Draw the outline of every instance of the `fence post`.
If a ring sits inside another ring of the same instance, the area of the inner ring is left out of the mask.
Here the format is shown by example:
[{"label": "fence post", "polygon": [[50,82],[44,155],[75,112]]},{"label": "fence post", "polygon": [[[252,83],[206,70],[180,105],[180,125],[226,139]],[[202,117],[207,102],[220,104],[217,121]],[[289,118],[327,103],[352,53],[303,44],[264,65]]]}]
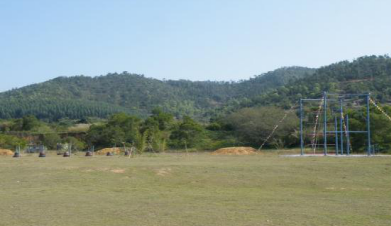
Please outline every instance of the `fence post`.
[{"label": "fence post", "polygon": [[370,122],[370,106],[369,108],[370,100],[370,93],[368,93],[366,97],[367,111],[367,137],[368,143],[367,152],[368,156],[371,155],[371,139]]},{"label": "fence post", "polygon": [[350,155],[350,141],[349,126],[349,117],[350,116],[346,115],[346,135],[347,139],[346,143],[347,141],[346,147],[347,145],[347,155]]},{"label": "fence post", "polygon": [[338,135],[339,137],[338,132],[338,123],[337,116],[335,116],[335,143],[336,155],[340,154],[337,152],[339,152],[339,148]]},{"label": "fence post", "polygon": [[327,155],[327,92],[324,92],[324,155]]},{"label": "fence post", "polygon": [[304,153],[304,149],[303,151],[304,148],[303,145],[304,147],[303,140],[303,101],[304,100],[300,99],[300,139],[301,155],[305,154]]},{"label": "fence post", "polygon": [[344,154],[343,141],[343,122],[344,124],[343,120],[344,116],[343,118],[343,106],[342,97],[340,100],[340,143],[341,141],[340,146],[341,153],[342,155]]}]

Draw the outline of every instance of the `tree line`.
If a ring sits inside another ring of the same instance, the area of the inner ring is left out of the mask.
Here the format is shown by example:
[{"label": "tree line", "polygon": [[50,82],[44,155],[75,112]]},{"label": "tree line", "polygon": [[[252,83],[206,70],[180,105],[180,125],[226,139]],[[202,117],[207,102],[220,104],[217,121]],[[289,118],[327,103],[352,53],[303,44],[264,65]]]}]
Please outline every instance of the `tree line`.
[{"label": "tree line", "polygon": [[[29,137],[35,135],[39,137],[33,143],[46,145],[49,149],[56,149],[58,143],[73,143],[75,149],[85,150],[93,146],[97,149],[112,147],[132,146],[141,152],[147,151],[156,152],[163,152],[167,150],[213,150],[224,147],[233,146],[252,146],[257,147],[270,131],[275,121],[284,114],[284,110],[273,107],[255,109],[245,109],[209,123],[200,123],[188,116],[178,119],[172,114],[166,112],[159,108],[154,109],[149,117],[145,119],[126,113],[115,113],[106,120],[74,120],[68,119],[57,122],[45,122],[38,119],[34,116],[26,116],[19,119],[3,120],[0,124],[0,128],[5,138],[18,138],[13,141],[0,143],[3,148],[13,148],[18,145],[24,146],[28,144]],[[281,141],[287,137],[291,137],[295,130],[295,125],[298,121],[296,115],[291,115],[287,122],[268,145],[270,147],[281,147]],[[81,122],[90,124],[88,129],[75,134],[66,132]],[[282,145],[290,146],[295,145],[293,140]]]},{"label": "tree line", "polygon": [[[23,147],[32,142],[30,137],[35,135],[39,138],[34,140],[34,144],[42,144],[54,151],[59,143],[72,143],[74,150],[86,150],[92,147],[99,149],[111,147],[134,147],[140,153],[147,152],[163,152],[167,150],[214,150],[219,148],[235,146],[251,146],[258,149],[278,123],[279,127],[264,148],[271,149],[291,148],[300,146],[299,131],[299,112],[295,110],[288,112],[282,108],[272,106],[269,107],[245,108],[222,117],[216,118],[208,123],[200,123],[188,116],[179,119],[159,108],[154,109],[151,115],[145,119],[125,113],[115,113],[106,120],[95,119],[77,120],[64,119],[59,122],[47,122],[41,121],[34,116],[26,116],[20,119],[4,120],[0,123],[1,134],[0,139],[0,148],[14,148],[19,145]],[[371,107],[370,113],[372,134],[372,143],[376,145],[378,150],[384,152],[391,150],[391,122],[376,107]],[[366,115],[365,106],[360,110],[347,109],[345,113],[350,116],[350,130],[366,130]],[[351,134],[351,143],[353,150],[357,152],[366,152],[365,142],[366,134]],[[70,132],[72,128],[81,123],[88,125],[87,129],[77,132]],[[387,113],[391,115],[391,106],[381,106]],[[305,127],[305,133],[312,133],[312,127]],[[310,144],[311,138],[307,136],[305,142]],[[279,123],[286,113],[288,114],[285,120]],[[332,123],[334,119],[332,117],[328,123]],[[307,112],[315,109],[306,109]]]}]

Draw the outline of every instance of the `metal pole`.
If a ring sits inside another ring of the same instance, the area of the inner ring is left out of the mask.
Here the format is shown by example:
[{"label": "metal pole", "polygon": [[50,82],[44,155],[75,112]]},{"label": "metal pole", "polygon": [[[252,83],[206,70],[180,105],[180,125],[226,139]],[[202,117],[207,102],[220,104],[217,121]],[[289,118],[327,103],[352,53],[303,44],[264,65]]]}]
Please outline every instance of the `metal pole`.
[{"label": "metal pole", "polygon": [[341,141],[340,146],[341,153],[343,156],[344,152],[343,145],[344,145],[343,138],[343,122],[344,124],[343,119],[343,106],[342,97],[340,100],[340,143]]},{"label": "metal pole", "polygon": [[305,154],[304,153],[304,149],[303,151],[304,148],[303,145],[304,147],[303,136],[303,101],[304,100],[300,99],[300,139],[301,155]]},{"label": "metal pole", "polygon": [[367,105],[367,138],[368,142],[367,153],[369,155],[371,155],[371,139],[370,122],[370,111],[369,107],[370,101],[370,93],[368,93],[366,97]]},{"label": "metal pole", "polygon": [[336,154],[337,156],[339,151],[338,147],[339,149],[338,134],[338,121],[336,116],[335,118],[335,142]]},{"label": "metal pole", "polygon": [[324,155],[327,155],[327,92],[324,92]]},{"label": "metal pole", "polygon": [[346,142],[347,150],[346,148],[347,154],[348,155],[350,155],[350,142],[349,127],[349,117],[350,116],[346,115],[346,128],[347,132],[346,130],[347,142],[346,140],[347,144]]}]

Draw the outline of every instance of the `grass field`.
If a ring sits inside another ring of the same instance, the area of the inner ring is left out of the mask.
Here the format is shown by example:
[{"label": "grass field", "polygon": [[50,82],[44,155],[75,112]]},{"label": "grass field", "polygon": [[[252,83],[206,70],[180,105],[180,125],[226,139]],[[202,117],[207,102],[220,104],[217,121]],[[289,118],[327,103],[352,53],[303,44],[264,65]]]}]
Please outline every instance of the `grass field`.
[{"label": "grass field", "polygon": [[391,225],[391,158],[332,158],[324,157],[302,158],[284,158],[273,155],[233,156],[214,156],[205,153],[188,155],[176,154],[165,154],[147,155],[132,159],[121,157],[99,157],[89,158],[78,156],[67,158],[51,155],[46,158],[39,158],[35,156],[25,156],[19,159],[8,157],[0,157],[0,225],[26,226],[85,225],[103,226],[130,225],[148,226],[153,225],[181,226],[186,225],[246,225],[250,226],[257,225],[309,225],[313,226],[328,225],[364,225]]}]

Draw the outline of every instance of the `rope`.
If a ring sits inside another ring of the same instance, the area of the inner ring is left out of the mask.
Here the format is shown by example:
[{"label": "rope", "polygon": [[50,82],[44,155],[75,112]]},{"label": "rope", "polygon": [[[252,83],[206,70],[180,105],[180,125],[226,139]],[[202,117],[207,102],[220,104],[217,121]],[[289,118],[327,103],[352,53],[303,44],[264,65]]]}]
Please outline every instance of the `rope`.
[{"label": "rope", "polygon": [[375,103],[375,101],[370,98],[371,99],[369,99],[372,104],[382,113],[391,121],[391,117],[379,106]]},{"label": "rope", "polygon": [[317,130],[317,127],[319,119],[319,116],[321,112],[323,106],[324,100],[324,98],[322,98],[321,102],[318,108],[316,116],[315,123],[313,131],[311,142],[311,146],[313,150],[314,154],[315,154],[316,149],[317,145],[316,146],[317,142],[317,135],[316,137],[317,133],[316,134]]},{"label": "rope", "polygon": [[[391,117],[379,106],[378,106],[372,98],[369,98],[370,102],[383,114],[391,121]],[[347,138],[347,127],[345,123],[343,123],[344,131],[345,131],[345,135]],[[348,151],[352,151],[352,149],[351,140],[349,138],[349,148],[350,150]],[[345,118],[343,112],[341,112],[341,116],[343,121],[345,121]]]},{"label": "rope", "polygon": [[258,150],[259,152],[263,147],[269,140],[273,135],[280,125],[286,118],[289,113],[293,110],[295,106],[292,106],[284,115],[281,120],[277,123],[269,135],[264,141]]},{"label": "rope", "polygon": [[320,137],[316,135],[319,134],[321,128],[319,125],[317,132],[315,136],[316,136],[315,141],[313,148],[313,154],[316,154],[316,149],[317,151],[318,146],[320,146],[319,142],[319,138],[317,137]]},{"label": "rope", "polygon": [[[345,117],[342,111],[341,114],[342,120],[343,124],[342,122],[344,128],[345,134],[346,139],[348,136],[347,126],[346,125],[344,121],[345,121]],[[352,147],[350,137],[349,140],[349,151],[352,151]]]}]

